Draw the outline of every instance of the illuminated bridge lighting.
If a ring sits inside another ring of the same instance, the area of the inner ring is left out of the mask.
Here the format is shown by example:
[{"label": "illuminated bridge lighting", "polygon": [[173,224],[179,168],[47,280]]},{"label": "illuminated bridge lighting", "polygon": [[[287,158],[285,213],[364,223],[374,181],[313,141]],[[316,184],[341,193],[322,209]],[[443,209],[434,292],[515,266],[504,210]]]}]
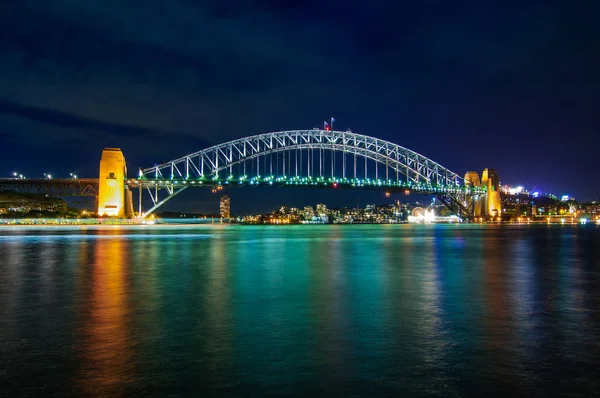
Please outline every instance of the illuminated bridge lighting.
[{"label": "illuminated bridge lighting", "polygon": [[437,195],[448,206],[460,213],[468,212],[470,198],[487,193],[484,187],[471,185],[462,177],[424,156],[394,143],[355,133],[315,129],[286,131],[256,135],[227,142],[193,153],[172,161],[140,170],[138,179],[132,185],[149,194],[153,204],[152,208],[142,214],[149,215],[180,192],[190,187],[206,186],[213,187],[213,192],[222,189],[216,187],[286,187],[382,190],[390,194],[411,192]]}]

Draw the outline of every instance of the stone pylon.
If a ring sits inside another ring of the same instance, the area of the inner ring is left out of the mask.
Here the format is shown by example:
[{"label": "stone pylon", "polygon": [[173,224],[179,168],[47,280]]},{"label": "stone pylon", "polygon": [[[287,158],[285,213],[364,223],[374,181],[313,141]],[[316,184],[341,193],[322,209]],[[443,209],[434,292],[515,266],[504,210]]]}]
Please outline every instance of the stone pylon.
[{"label": "stone pylon", "polygon": [[482,173],[481,180],[477,171],[468,171],[465,175],[466,184],[476,187],[484,187],[488,190],[486,194],[476,199],[474,203],[474,217],[495,217],[500,216],[502,212],[501,205],[499,187],[499,180],[497,172],[493,169],[485,168]]},{"label": "stone pylon", "polygon": [[97,212],[99,216],[122,217],[126,217],[126,197],[131,201],[131,195],[126,192],[125,179],[127,175],[127,171],[125,158],[122,152],[119,148],[107,148],[103,150],[100,165],[99,180],[98,203],[98,208]]}]

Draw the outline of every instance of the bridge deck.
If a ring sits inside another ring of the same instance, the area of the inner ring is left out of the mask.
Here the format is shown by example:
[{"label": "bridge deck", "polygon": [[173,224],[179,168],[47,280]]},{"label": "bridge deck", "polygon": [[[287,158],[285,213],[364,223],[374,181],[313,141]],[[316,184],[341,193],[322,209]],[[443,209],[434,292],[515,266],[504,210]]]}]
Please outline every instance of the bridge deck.
[{"label": "bridge deck", "polygon": [[405,182],[340,178],[336,179],[332,178],[271,177],[252,178],[217,178],[191,179],[130,179],[125,182],[131,188],[140,187],[150,189],[177,189],[189,187],[199,188],[204,187],[219,187],[223,188],[230,187],[253,187],[314,188],[337,188],[374,189],[395,192],[409,191],[427,194],[450,193],[484,194],[486,190],[480,187],[432,185],[428,184],[418,184],[411,182]]},{"label": "bridge deck", "polygon": [[5,178],[0,178],[0,192],[12,192],[32,194],[39,194],[53,196],[97,196],[98,192],[98,179],[94,178],[72,179],[74,178],[62,179],[27,179]]}]

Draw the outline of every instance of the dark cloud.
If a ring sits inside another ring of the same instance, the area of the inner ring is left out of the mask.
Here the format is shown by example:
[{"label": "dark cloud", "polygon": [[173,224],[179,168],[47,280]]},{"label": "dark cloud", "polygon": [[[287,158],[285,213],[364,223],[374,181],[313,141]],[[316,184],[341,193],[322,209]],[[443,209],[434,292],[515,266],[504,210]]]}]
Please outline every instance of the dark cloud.
[{"label": "dark cloud", "polygon": [[152,140],[159,139],[168,136],[177,135],[172,133],[148,128],[142,128],[135,126],[122,125],[84,118],[74,115],[53,110],[31,107],[0,100],[0,113],[16,116],[49,125],[66,129],[74,129],[78,131],[91,130],[103,135],[111,135],[115,134],[124,137],[132,136]]},{"label": "dark cloud", "polygon": [[600,99],[599,56],[596,50],[600,29],[589,9],[591,2],[423,1],[419,2],[361,1],[236,1],[230,0],[169,2],[152,0],[142,2],[53,0],[49,1],[3,1],[0,7],[0,139],[22,150],[24,138],[42,143],[68,159],[73,148],[93,154],[103,146],[115,145],[126,148],[129,161],[156,163],[228,139],[266,131],[311,127],[334,114],[341,126],[384,138],[418,151],[456,171],[496,166],[504,182],[547,186],[547,190],[566,191],[593,198],[599,193],[586,182],[594,178],[587,151],[599,144],[596,105]]}]

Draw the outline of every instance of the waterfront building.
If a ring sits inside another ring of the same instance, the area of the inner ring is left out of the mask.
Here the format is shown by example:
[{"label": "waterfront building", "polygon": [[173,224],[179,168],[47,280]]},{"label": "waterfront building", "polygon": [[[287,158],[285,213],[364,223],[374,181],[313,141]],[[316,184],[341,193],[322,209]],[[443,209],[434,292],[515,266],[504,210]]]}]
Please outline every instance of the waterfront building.
[{"label": "waterfront building", "polygon": [[323,217],[327,216],[327,209],[325,204],[320,203],[316,205],[316,215],[319,217]]},{"label": "waterfront building", "polygon": [[228,195],[223,195],[220,200],[220,214],[221,218],[227,219],[231,218],[230,203],[230,199]]},{"label": "waterfront building", "polygon": [[312,220],[312,219],[315,215],[314,208],[311,206],[305,206],[303,211],[302,214],[305,220]]}]

